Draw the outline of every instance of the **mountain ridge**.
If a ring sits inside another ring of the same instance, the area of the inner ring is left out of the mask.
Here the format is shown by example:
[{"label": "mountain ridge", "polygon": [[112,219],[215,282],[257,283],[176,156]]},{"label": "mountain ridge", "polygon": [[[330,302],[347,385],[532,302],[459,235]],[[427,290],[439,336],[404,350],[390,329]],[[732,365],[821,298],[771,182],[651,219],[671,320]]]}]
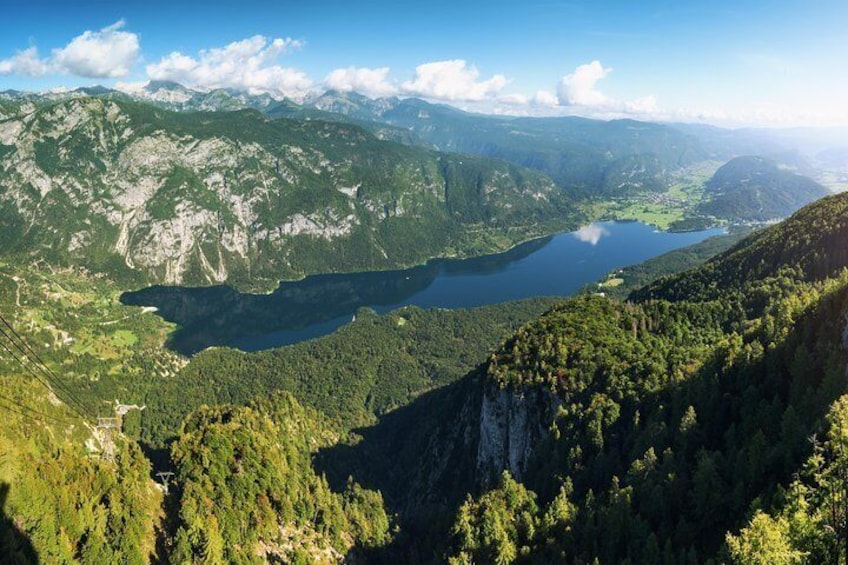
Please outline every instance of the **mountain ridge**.
[{"label": "mountain ridge", "polygon": [[21,117],[0,121],[0,159],[5,170],[2,214],[10,228],[5,235],[8,248],[65,261],[72,257],[90,267],[140,281],[205,284],[227,280],[239,284],[273,284],[279,280],[313,273],[411,266],[432,257],[500,250],[527,238],[574,226],[579,216],[566,195],[541,175],[505,163],[469,156],[442,154],[379,140],[358,126],[320,121],[270,120],[255,109],[199,114],[175,113],[132,102],[82,97],[41,106]]},{"label": "mountain ridge", "polygon": [[719,217],[745,221],[766,221],[785,217],[805,205],[831,193],[827,189],[809,178],[796,173],[780,165],[777,161],[759,156],[740,156],[730,160],[717,170],[713,176],[705,185],[705,195],[709,198],[698,206],[698,212]]}]

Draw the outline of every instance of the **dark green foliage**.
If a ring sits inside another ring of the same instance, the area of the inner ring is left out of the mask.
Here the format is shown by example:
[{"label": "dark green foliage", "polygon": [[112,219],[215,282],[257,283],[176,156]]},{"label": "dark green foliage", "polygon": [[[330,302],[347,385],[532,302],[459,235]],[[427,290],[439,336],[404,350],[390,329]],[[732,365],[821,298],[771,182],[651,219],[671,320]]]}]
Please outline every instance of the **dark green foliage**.
[{"label": "dark green foliage", "polygon": [[331,492],[325,479],[315,474],[311,466],[311,452],[335,440],[325,421],[317,412],[302,408],[290,394],[275,394],[268,399],[243,407],[204,408],[192,414],[183,424],[179,438],[171,448],[180,490],[179,518],[171,560],[175,562],[191,562],[199,557],[208,562],[259,563],[271,558],[288,559],[293,549],[286,549],[285,541],[290,538],[296,548],[312,550],[330,547],[344,555],[354,544],[364,547],[383,544],[389,540],[389,525],[380,494],[366,491],[352,483],[344,496]]},{"label": "dark green foliage", "polygon": [[[676,303],[652,300],[622,304],[595,297],[572,299],[521,330],[487,362],[488,377],[503,387],[545,387],[561,401],[548,438],[537,447],[523,481],[544,502],[553,499],[565,476],[573,483],[577,517],[569,534],[557,540],[553,547],[574,562],[652,562],[661,550],[675,558],[701,561],[719,554],[725,530],[735,527],[748,510],[780,499],[781,484],[787,484],[811,448],[805,439],[817,429],[826,410],[844,389],[843,313],[848,309],[848,274],[812,283],[813,274],[790,268],[800,255],[785,254],[762,279],[737,280],[738,286],[710,286],[704,294],[675,294]],[[537,542],[526,559],[548,563],[551,547]],[[717,258],[706,267],[721,273],[733,267],[733,253]],[[763,234],[754,234],[735,248],[740,255],[757,249]],[[832,210],[833,202],[824,202],[801,214]],[[791,223],[779,232],[784,251],[789,245],[783,238],[793,233]],[[691,280],[686,274],[667,281],[666,288]]]},{"label": "dark green foliage", "polygon": [[773,500],[778,484],[791,478],[809,447],[803,439],[811,433],[830,402],[839,394],[844,364],[841,340],[842,317],[831,314],[848,308],[848,277],[784,293],[780,282],[772,282],[773,301],[740,335],[721,328],[745,326],[725,304],[656,303],[623,305],[592,297],[571,300],[520,331],[488,364],[489,375],[504,386],[542,386],[555,392],[562,403],[554,420],[551,435],[537,449],[523,483],[539,494],[541,502],[552,500],[564,476],[573,481],[577,516],[570,531],[550,546],[537,542],[526,559],[548,563],[550,551],[576,562],[648,562],[660,547],[668,546],[676,558],[693,554],[703,559],[716,554],[723,540],[722,532],[734,526],[752,503]]},{"label": "dark green foliage", "polygon": [[202,352],[174,379],[160,384],[146,399],[151,409],[143,413],[143,439],[157,446],[173,434],[183,417],[200,404],[242,403],[275,390],[288,390],[305,404],[321,411],[339,428],[348,429],[372,423],[377,416],[409,402],[423,391],[447,384],[459,378],[485,357],[487,352],[519,326],[554,305],[556,299],[533,299],[467,310],[425,310],[410,306],[381,317],[361,309],[356,321],[325,337],[291,346],[248,354],[231,349],[213,349]]},{"label": "dark green foliage", "polygon": [[822,440],[814,437],[814,449],[803,468],[770,515],[758,508],[747,525],[737,535],[727,534],[728,549],[733,562],[740,564],[757,563],[843,563],[848,552],[848,537],[846,529],[848,522],[845,506],[848,475],[848,453],[846,449],[846,431],[848,427],[848,397],[842,396],[832,407],[826,418]]},{"label": "dark green foliage", "polygon": [[[392,508],[399,508],[402,536],[390,559],[433,560],[431,549],[448,539],[448,529],[437,517],[456,510],[453,544],[442,551],[458,560],[599,563],[644,562],[701,562],[724,555],[724,532],[740,527],[750,510],[782,501],[784,489],[809,453],[807,438],[820,426],[823,414],[844,389],[843,313],[848,309],[848,275],[835,270],[823,280],[801,270],[795,262],[806,253],[801,249],[762,267],[761,277],[711,285],[689,299],[682,293],[672,302],[645,298],[639,303],[622,303],[589,295],[569,300],[519,330],[480,369],[450,388],[441,389],[383,417],[375,428],[361,431],[364,440],[354,446],[327,450],[318,461],[335,476],[347,468],[372,488],[383,489]],[[482,430],[480,401],[505,389],[516,403],[487,418],[514,418],[485,426],[531,426],[527,420],[545,415],[536,401],[539,389],[555,398],[549,433],[537,443],[522,475],[520,487],[505,489],[526,494],[505,499],[504,490],[478,493],[487,478],[478,464]],[[839,225],[842,215],[830,215],[836,202],[829,199],[800,214],[827,216],[826,226]],[[564,504],[572,518],[558,527],[544,528],[541,517]],[[791,221],[784,230],[765,230],[786,250],[795,231]],[[743,255],[761,248],[763,235],[758,232],[734,248]],[[731,252],[710,262],[714,273],[732,272],[734,256]],[[539,509],[519,504],[528,518],[518,519],[508,501],[526,498]],[[456,493],[464,490],[478,494],[463,506]],[[380,472],[389,460],[393,472]],[[686,274],[666,282],[686,281]]]}]

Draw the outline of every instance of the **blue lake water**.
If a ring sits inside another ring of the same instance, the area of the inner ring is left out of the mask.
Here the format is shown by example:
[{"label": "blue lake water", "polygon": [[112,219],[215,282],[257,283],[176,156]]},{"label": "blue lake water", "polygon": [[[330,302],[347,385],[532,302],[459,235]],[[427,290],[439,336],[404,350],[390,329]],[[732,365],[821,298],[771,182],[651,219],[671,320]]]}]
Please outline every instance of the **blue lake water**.
[{"label": "blue lake water", "polygon": [[181,326],[169,339],[169,347],[187,355],[211,346],[225,345],[249,351],[281,346],[328,334],[349,321],[358,308],[369,307],[381,313],[412,304],[426,308],[466,308],[537,296],[567,296],[596,281],[612,270],[641,262],[666,252],[693,244],[724,232],[720,229],[681,233],[661,232],[639,222],[605,222],[587,226],[576,232],[565,233],[523,244],[505,253],[467,260],[435,260],[409,270],[311,276],[296,282],[284,282],[271,294],[242,294],[227,286],[203,288],[168,287],[158,286],[124,294],[121,299],[126,304],[157,307],[160,316]]}]

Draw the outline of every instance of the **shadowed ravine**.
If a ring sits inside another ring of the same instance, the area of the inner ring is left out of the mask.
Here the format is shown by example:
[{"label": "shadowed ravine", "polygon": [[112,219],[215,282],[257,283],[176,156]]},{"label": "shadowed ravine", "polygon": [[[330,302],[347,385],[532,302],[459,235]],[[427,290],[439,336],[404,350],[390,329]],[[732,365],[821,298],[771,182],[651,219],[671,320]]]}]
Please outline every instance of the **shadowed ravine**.
[{"label": "shadowed ravine", "polygon": [[10,486],[6,483],[0,483],[0,563],[5,563],[17,565],[33,565],[39,563],[38,554],[27,536],[22,532],[11,518],[6,515],[5,508]]}]

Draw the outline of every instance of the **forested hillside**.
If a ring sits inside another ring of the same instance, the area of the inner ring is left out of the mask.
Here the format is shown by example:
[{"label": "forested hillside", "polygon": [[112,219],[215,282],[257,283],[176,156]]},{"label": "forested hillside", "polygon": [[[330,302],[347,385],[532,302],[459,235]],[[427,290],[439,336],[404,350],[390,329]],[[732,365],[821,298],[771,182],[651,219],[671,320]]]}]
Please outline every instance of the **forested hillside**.
[{"label": "forested hillside", "polygon": [[290,391],[304,404],[320,410],[336,430],[348,430],[373,423],[378,416],[411,402],[423,392],[446,385],[460,378],[486,356],[488,352],[520,326],[552,307],[560,300],[550,298],[527,300],[466,310],[425,310],[415,307],[407,307],[382,316],[361,308],[356,320],[329,336],[285,347],[252,353],[226,348],[215,348],[200,353],[172,379],[161,383],[147,394],[145,401],[152,410],[143,414],[142,437],[146,444],[159,447],[178,430],[180,421],[192,410],[204,404],[242,403],[278,390]]},{"label": "forested hillside", "polygon": [[[4,376],[0,433],[0,549],[22,563],[190,562],[541,563],[831,562],[845,544],[844,475],[845,314],[848,310],[848,195],[834,195],[811,204],[780,224],[753,233],[688,272],[674,273],[720,250],[715,242],[625,273],[635,279],[673,273],[629,294],[629,300],[587,294],[566,300],[540,299],[459,311],[406,308],[381,316],[360,309],[355,321],[324,338],[254,354],[214,347],[189,359],[162,348],[173,325],[119,300],[125,281],[134,279],[125,262],[119,282],[86,269],[55,266],[76,256],[50,249],[34,254],[39,240],[21,223],[19,246],[0,267],[0,367]],[[51,238],[76,222],[94,231],[107,216],[73,216],[82,195],[104,204],[115,196],[95,181],[69,180],[72,159],[89,159],[89,180],[121,159],[121,144],[165,123],[189,153],[225,129],[241,127],[232,114],[208,115],[205,123],[121,101],[82,98],[44,107],[3,134],[64,123],[63,141],[28,154],[17,145],[0,159],[35,159],[69,184],[31,184],[19,194],[24,202],[46,188],[30,219],[49,213],[65,219]],[[329,127],[335,139],[324,148],[345,155],[347,143],[417,158],[414,176],[433,165],[448,185],[474,187],[486,162],[442,155],[381,143],[360,129],[318,122],[282,125],[250,112],[237,116],[249,131],[233,147],[262,146],[262,135],[320,140]],[[563,211],[551,181],[511,165],[500,164],[507,195],[542,182],[550,190],[531,213],[537,227]],[[480,212],[479,204],[456,196],[449,223]],[[125,407],[118,432],[97,419],[115,416],[118,403]],[[90,265],[114,268],[103,246]],[[105,149],[92,159],[90,141],[103,136]],[[504,205],[504,221],[521,211]],[[469,216],[469,226],[490,221]]]},{"label": "forested hillside", "polygon": [[697,209],[700,213],[737,221],[764,221],[783,218],[809,203],[830,193],[826,188],[811,179],[784,168],[776,162],[763,157],[751,156],[734,158],[722,166],[706,184],[705,191],[707,198]]},{"label": "forested hillside", "polygon": [[[555,558],[576,562],[674,562],[732,558],[741,563],[770,562],[760,552],[774,549],[758,543],[750,529],[725,545],[725,530],[737,531],[759,509],[810,500],[784,494],[814,448],[807,438],[827,428],[823,417],[844,391],[846,354],[843,348],[844,313],[848,307],[848,277],[836,243],[844,218],[845,195],[808,207],[785,223],[753,235],[699,269],[669,279],[636,295],[637,303],[618,305],[590,296],[565,304],[522,331],[488,362],[487,377],[517,397],[539,387],[553,392],[559,404],[548,435],[540,440],[526,466],[511,469],[522,473],[524,486],[538,495],[539,510],[527,518],[539,527],[489,533],[467,527],[467,513],[486,498],[462,506],[454,531],[460,534],[456,547],[458,561],[508,554],[543,563]],[[821,563],[843,538],[838,528],[805,543],[778,527],[769,533]],[[546,528],[555,510],[572,518],[564,527]],[[508,480],[499,486],[505,493],[485,497],[503,496],[514,487]]]},{"label": "forested hillside", "polygon": [[279,280],[315,273],[372,270],[411,266],[436,256],[468,256],[503,250],[523,240],[577,226],[581,217],[568,194],[543,175],[508,163],[480,157],[445,154],[380,140],[357,126],[321,121],[271,120],[256,111],[178,113],[119,99],[82,97],[20,106],[17,113],[0,121],[1,215],[5,255],[88,267],[130,283],[211,284],[226,281],[244,287],[272,286]]},{"label": "forested hillside", "polygon": [[[591,296],[572,299],[523,328],[467,379],[383,418],[356,447],[328,449],[321,460],[337,481],[350,470],[373,488],[379,488],[412,534],[389,550],[390,559],[440,560],[449,556],[453,562],[646,562],[696,562],[733,559],[748,564],[757,542],[726,542],[726,532],[739,532],[758,509],[783,508],[789,486],[813,452],[808,437],[827,428],[824,417],[844,390],[845,353],[842,342],[848,298],[848,276],[835,256],[827,270],[816,270],[805,258],[830,248],[819,244],[840,229],[846,197],[838,195],[802,211],[786,223],[755,234],[701,268],[660,283],[674,302],[637,295],[637,303],[622,303]],[[740,258],[761,253],[763,241],[781,245],[783,253],[745,280],[711,279],[710,273],[734,272]],[[796,225],[817,225],[817,235],[795,242]],[[816,551],[843,542],[836,528]],[[453,527],[432,518],[456,512]],[[679,283],[692,295],[673,293]],[[381,470],[389,460],[394,464],[391,474]],[[796,534],[782,542],[800,543]],[[816,549],[811,541],[802,551]],[[474,496],[463,502],[465,490]]]}]

